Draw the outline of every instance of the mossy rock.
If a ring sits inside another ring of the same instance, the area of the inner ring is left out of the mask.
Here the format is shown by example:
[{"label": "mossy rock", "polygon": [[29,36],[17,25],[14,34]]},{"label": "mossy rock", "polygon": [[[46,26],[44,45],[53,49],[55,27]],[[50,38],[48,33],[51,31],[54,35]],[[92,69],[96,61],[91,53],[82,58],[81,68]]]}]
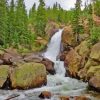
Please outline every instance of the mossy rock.
[{"label": "mossy rock", "polygon": [[100,65],[96,66],[91,66],[87,72],[87,77],[90,78],[94,76],[100,76]]},{"label": "mossy rock", "polygon": [[16,68],[14,68],[12,72],[10,77],[11,79],[12,84],[12,88],[26,89],[30,88],[34,88],[39,87],[46,83],[47,82],[46,71],[45,66],[43,64],[37,63],[25,63],[23,64],[18,64]]},{"label": "mossy rock", "polygon": [[7,65],[0,65],[0,87],[1,89],[3,85],[7,79],[9,71],[9,66]]},{"label": "mossy rock", "polygon": [[100,61],[100,42],[96,44],[92,47],[90,57],[95,60]]}]

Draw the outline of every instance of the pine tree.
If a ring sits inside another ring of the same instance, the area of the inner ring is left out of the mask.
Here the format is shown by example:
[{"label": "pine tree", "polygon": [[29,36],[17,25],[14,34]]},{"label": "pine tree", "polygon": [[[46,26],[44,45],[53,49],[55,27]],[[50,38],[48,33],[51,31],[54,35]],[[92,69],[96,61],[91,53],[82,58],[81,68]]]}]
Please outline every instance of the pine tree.
[{"label": "pine tree", "polygon": [[18,45],[19,41],[21,44],[26,44],[24,43],[28,41],[27,37],[28,35],[28,30],[27,32],[28,26],[27,28],[28,23],[27,12],[25,8],[24,0],[19,0],[17,1],[16,12],[16,17],[15,24],[16,22],[15,30],[16,28],[14,35],[13,39],[14,38],[15,39],[14,42],[15,45]]},{"label": "pine tree", "polygon": [[47,18],[46,20],[46,15],[45,4],[43,0],[39,0],[40,2],[37,12],[36,19],[35,28],[37,35],[42,36],[46,35],[45,34],[45,29]]},{"label": "pine tree", "polygon": [[9,5],[8,18],[8,41],[9,45],[11,45],[13,41],[13,36],[15,32],[15,7],[14,0],[11,0],[10,7]]},{"label": "pine tree", "polygon": [[35,24],[36,14],[36,4],[35,2],[33,6],[31,10],[30,8],[29,14],[29,18],[31,24],[32,22],[33,26]]},{"label": "pine tree", "polygon": [[74,17],[73,22],[73,30],[76,37],[76,41],[80,41],[77,39],[79,39],[80,27],[79,23],[81,12],[81,0],[76,0],[75,8],[74,15],[73,19]]},{"label": "pine tree", "polygon": [[94,13],[98,16],[100,17],[100,0],[95,0],[94,5]]},{"label": "pine tree", "polygon": [[7,14],[7,1],[5,0],[0,0],[0,43],[5,46],[7,45],[7,17],[8,19]]}]

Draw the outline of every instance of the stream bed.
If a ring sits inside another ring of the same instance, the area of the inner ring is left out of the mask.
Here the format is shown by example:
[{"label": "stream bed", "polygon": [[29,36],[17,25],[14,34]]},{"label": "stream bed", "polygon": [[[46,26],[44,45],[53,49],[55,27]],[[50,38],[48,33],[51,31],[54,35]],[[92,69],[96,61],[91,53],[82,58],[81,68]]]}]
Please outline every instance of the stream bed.
[{"label": "stream bed", "polygon": [[59,97],[60,96],[85,96],[89,98],[91,99],[89,100],[100,100],[100,94],[95,92],[89,91],[87,91],[87,89],[88,83],[85,83],[80,80],[74,79],[67,77],[65,77],[65,75],[66,71],[64,66],[64,62],[59,60],[60,59],[56,59],[60,52],[61,40],[62,31],[64,30],[61,29],[53,35],[51,39],[49,44],[48,45],[47,51],[43,54],[44,58],[48,58],[49,60],[53,61],[55,65],[54,64],[54,68],[56,72],[56,74],[54,75],[47,75],[47,85],[45,86],[41,86],[43,87],[27,90],[0,90],[0,100],[43,100],[38,97],[42,91],[47,91],[51,92],[52,96],[51,99],[44,99],[47,100],[60,100]]}]

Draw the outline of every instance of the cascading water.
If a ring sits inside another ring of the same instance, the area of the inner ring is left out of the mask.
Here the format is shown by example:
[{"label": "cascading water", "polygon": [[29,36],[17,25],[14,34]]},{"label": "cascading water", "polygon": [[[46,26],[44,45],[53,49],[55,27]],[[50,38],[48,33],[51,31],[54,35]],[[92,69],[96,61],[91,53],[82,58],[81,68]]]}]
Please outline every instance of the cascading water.
[{"label": "cascading water", "polygon": [[62,31],[64,30],[60,29],[59,30],[59,31],[55,33],[51,39],[50,44],[49,42],[47,50],[44,54],[44,57],[49,59],[54,62],[55,65],[54,66],[56,73],[56,74],[64,76],[66,71],[65,72],[64,63],[65,62],[59,61],[59,58],[57,61],[57,56],[58,56],[60,52],[61,40]]}]

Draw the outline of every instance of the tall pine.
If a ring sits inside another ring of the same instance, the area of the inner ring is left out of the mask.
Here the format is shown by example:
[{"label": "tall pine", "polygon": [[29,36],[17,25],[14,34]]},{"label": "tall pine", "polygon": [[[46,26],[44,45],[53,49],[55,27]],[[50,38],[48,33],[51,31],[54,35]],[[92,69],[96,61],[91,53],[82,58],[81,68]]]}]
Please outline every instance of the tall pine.
[{"label": "tall pine", "polygon": [[46,35],[45,34],[46,20],[47,22],[46,15],[45,4],[43,0],[39,0],[40,3],[37,11],[36,19],[35,28],[37,35],[42,36]]},{"label": "tall pine", "polygon": [[27,32],[28,26],[27,28],[28,23],[27,12],[25,8],[24,0],[19,0],[17,1],[16,12],[16,20],[15,21],[16,25],[15,30],[16,28],[14,35],[15,33],[14,37],[15,41],[14,39],[16,45],[18,45],[19,41],[20,43],[21,44],[25,44],[26,43],[27,45],[28,40],[29,40],[27,36],[28,36],[28,30]]},{"label": "tall pine", "polygon": [[76,0],[75,8],[73,20],[73,30],[76,37],[76,41],[80,41],[77,39],[79,39],[80,27],[79,23],[81,12],[81,0]]}]

